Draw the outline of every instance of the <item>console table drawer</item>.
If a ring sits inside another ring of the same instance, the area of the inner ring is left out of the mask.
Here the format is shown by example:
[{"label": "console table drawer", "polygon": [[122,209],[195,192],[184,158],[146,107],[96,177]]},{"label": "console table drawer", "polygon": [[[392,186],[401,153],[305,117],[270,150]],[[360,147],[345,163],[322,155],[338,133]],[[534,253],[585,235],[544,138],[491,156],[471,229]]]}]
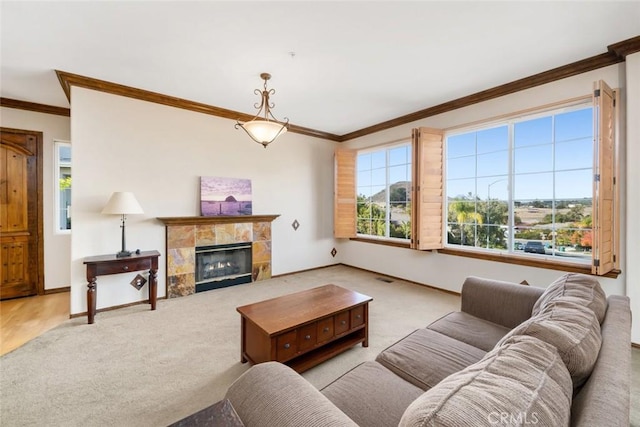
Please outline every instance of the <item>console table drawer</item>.
[{"label": "console table drawer", "polygon": [[321,320],[317,322],[317,342],[320,343],[330,339],[334,337],[334,318],[332,315],[331,317]]},{"label": "console table drawer", "polygon": [[297,330],[294,330],[283,334],[277,337],[277,360],[281,362],[289,359],[295,355],[298,351],[297,344]]},{"label": "console table drawer", "polygon": [[151,259],[135,259],[124,261],[123,262],[121,257],[120,261],[107,263],[99,264],[95,266],[95,274],[99,276],[102,275],[106,275],[146,270],[151,268]]},{"label": "console table drawer", "polygon": [[364,324],[364,306],[360,306],[350,310],[350,314],[351,328],[354,328],[363,324]]},{"label": "console table drawer", "polygon": [[311,348],[316,344],[317,340],[317,325],[315,321],[314,323],[304,326],[300,327],[298,330],[298,350],[301,351]]}]

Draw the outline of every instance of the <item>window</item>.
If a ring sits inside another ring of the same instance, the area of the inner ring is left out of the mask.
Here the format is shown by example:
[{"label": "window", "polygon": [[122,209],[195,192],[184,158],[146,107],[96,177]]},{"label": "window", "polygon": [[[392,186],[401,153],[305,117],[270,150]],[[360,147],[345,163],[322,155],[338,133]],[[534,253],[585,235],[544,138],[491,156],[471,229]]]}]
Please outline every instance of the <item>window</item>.
[{"label": "window", "polygon": [[[405,144],[407,162],[392,162],[389,151],[399,147],[358,152],[342,148],[335,150],[334,238],[351,238],[358,236],[374,236],[399,240],[398,244],[419,250],[441,250],[445,253],[565,270],[617,275],[619,268],[618,248],[619,244],[619,189],[616,183],[617,166],[616,143],[616,93],[601,80],[594,84],[592,102],[583,97],[538,113],[514,114],[512,118],[460,130],[444,132],[438,129],[422,127],[413,129],[411,146]],[[389,170],[400,165],[406,181],[414,183],[405,199],[390,195],[399,178]]]},{"label": "window", "polygon": [[71,229],[71,186],[72,182],[71,173],[71,144],[64,142],[55,142],[55,176],[54,183],[55,187],[54,191],[55,197],[55,228],[56,232],[69,232]]},{"label": "window", "polygon": [[446,135],[446,178],[447,246],[471,247],[533,256],[559,258],[563,261],[590,263],[592,258],[593,164],[593,107],[588,103],[534,116],[530,116],[484,128]]},{"label": "window", "polygon": [[394,238],[407,240],[411,238],[411,145],[407,144],[371,151],[359,152],[356,159],[357,187],[357,234],[361,236],[387,238]]}]

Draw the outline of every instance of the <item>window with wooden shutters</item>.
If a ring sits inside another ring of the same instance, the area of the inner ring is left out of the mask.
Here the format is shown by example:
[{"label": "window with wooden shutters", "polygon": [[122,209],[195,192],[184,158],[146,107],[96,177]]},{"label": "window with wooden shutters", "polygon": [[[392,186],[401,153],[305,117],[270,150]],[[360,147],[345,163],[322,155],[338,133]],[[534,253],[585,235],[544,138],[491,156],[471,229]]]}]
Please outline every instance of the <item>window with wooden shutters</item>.
[{"label": "window with wooden shutters", "polygon": [[412,145],[414,162],[412,198],[413,202],[412,219],[412,237],[411,247],[420,250],[428,250],[439,249],[443,247],[442,237],[443,231],[443,131],[429,128],[422,127],[412,130]]},{"label": "window with wooden shutters", "polygon": [[594,84],[594,92],[593,107],[595,132],[594,139],[594,179],[593,190],[594,194],[593,225],[593,257],[592,274],[603,275],[616,268],[616,257],[618,237],[616,231],[617,194],[616,187],[615,130],[615,93],[604,81],[599,81]]},{"label": "window with wooden shutters", "polygon": [[503,261],[546,263],[581,264],[585,271],[602,275],[618,268],[615,255],[618,238],[615,142],[615,92],[599,81],[592,99],[586,97],[506,118],[483,125],[477,124],[470,128],[446,132],[445,161],[446,248],[480,253],[499,254]]},{"label": "window with wooden shutters", "polygon": [[357,152],[353,150],[338,148],[335,152],[334,202],[334,238],[349,238],[356,237],[356,160]]}]

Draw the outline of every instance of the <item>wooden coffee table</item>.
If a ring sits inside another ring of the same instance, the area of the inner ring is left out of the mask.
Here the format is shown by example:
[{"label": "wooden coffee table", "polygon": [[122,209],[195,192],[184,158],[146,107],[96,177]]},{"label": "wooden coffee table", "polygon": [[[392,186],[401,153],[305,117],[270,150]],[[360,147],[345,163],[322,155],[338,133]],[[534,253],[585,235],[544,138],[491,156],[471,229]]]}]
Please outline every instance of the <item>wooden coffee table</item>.
[{"label": "wooden coffee table", "polygon": [[366,348],[368,344],[368,302],[373,301],[371,297],[331,284],[239,307],[236,309],[241,315],[241,360],[243,364],[248,361],[254,364],[269,361],[277,361],[285,363],[298,372],[302,372],[360,343]]}]

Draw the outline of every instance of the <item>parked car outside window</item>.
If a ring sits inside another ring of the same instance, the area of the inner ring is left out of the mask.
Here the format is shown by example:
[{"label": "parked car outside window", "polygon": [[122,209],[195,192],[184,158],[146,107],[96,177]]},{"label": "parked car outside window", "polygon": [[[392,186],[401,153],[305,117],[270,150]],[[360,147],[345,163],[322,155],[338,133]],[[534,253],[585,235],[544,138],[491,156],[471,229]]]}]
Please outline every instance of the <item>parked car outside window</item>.
[{"label": "parked car outside window", "polygon": [[545,248],[542,242],[534,241],[528,241],[525,246],[524,251],[526,253],[530,253],[545,254]]}]

